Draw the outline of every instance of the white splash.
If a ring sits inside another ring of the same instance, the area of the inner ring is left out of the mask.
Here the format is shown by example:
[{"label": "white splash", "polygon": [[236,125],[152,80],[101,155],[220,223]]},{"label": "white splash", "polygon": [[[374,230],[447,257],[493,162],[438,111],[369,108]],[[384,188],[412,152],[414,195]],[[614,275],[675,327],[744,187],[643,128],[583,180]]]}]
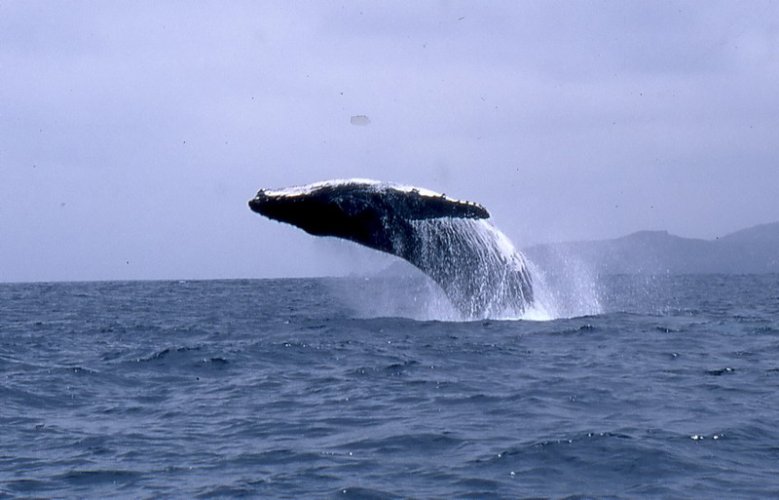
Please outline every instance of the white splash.
[{"label": "white splash", "polygon": [[[469,321],[484,319],[542,321],[598,314],[602,312],[597,276],[583,263],[571,257],[549,273],[537,267],[517,250],[509,239],[488,220],[439,218],[412,222],[420,237],[421,266],[427,269],[421,270],[402,259],[374,261],[374,267],[391,265],[397,269],[365,279],[360,292],[350,288],[347,293],[339,289],[339,295],[364,317],[401,316],[420,320]],[[532,286],[532,300],[528,301],[519,279],[527,279]],[[445,276],[444,285],[440,285],[430,278],[434,274]],[[354,266],[354,259],[350,257],[349,264]],[[459,308],[453,306],[456,301],[460,304]],[[475,259],[473,249],[478,248]]]},{"label": "white splash", "polygon": [[420,268],[427,274],[435,277],[448,297],[461,311],[464,320],[483,319],[518,319],[529,313],[535,316],[542,314],[528,307],[532,302],[532,284],[525,259],[506,236],[486,219],[439,218],[412,222],[419,237],[419,253],[416,257]]},{"label": "white splash", "polygon": [[543,270],[531,262],[528,262],[534,281],[535,302],[534,307],[542,311],[548,319],[569,318],[601,314],[603,310],[601,299],[602,292],[598,276],[587,263],[571,255],[558,258],[554,269]]},{"label": "white splash", "polygon": [[430,275],[444,275],[448,284],[441,287],[449,300],[460,305],[460,318],[452,318],[452,307],[429,311],[433,319],[456,320],[486,319],[543,321],[602,313],[601,292],[597,277],[586,264],[572,257],[566,260],[566,266],[550,276],[525,258],[507,236],[486,219],[442,218],[413,222],[420,235],[425,272]]}]

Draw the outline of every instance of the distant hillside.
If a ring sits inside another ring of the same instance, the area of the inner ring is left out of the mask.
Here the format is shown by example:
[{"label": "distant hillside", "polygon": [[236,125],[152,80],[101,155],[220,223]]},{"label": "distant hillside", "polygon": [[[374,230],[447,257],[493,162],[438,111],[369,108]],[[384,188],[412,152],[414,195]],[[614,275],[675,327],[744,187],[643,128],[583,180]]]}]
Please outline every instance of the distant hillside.
[{"label": "distant hillside", "polygon": [[619,238],[608,240],[574,242],[533,246],[523,250],[530,260],[545,271],[551,272],[555,270],[584,265],[594,272],[605,274],[712,273],[779,273],[779,222],[756,226],[736,232],[715,240],[704,240],[679,237],[664,231],[642,231]]}]

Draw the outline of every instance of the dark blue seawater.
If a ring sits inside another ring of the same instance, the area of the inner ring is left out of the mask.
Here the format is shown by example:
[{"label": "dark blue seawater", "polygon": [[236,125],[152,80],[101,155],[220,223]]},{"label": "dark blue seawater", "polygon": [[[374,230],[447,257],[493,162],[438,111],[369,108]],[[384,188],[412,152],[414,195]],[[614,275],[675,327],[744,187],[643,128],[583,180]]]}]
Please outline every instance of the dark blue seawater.
[{"label": "dark blue seawater", "polygon": [[181,282],[127,282],[0,285],[0,497],[212,497],[217,496],[379,498],[410,497],[557,497],[760,498],[779,496],[779,275],[749,276],[606,277],[598,285],[600,314],[547,321],[497,321],[451,322],[377,316],[394,288],[399,303],[385,310],[395,313],[422,301],[409,283],[338,279]]}]

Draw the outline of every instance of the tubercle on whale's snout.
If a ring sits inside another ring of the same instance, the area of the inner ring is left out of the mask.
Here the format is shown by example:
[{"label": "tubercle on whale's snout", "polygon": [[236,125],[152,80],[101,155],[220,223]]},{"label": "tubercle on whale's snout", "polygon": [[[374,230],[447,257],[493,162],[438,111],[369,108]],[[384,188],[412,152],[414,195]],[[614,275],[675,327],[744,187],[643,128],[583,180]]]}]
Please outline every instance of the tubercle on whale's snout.
[{"label": "tubercle on whale's snout", "polygon": [[248,204],[251,210],[258,213],[262,213],[262,208],[266,206],[271,199],[271,197],[267,195],[264,189],[260,189],[257,193],[255,197],[249,200]]},{"label": "tubercle on whale's snout", "polygon": [[258,195],[248,201],[249,208],[253,211],[258,212],[261,207],[261,203],[262,205],[259,192]]}]

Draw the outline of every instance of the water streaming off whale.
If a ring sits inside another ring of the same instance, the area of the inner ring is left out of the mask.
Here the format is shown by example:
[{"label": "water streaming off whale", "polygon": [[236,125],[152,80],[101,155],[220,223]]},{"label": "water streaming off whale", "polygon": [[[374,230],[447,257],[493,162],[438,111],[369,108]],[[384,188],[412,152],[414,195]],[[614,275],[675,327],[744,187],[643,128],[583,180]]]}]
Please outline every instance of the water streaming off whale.
[{"label": "water streaming off whale", "polygon": [[412,221],[416,236],[416,253],[412,262],[428,275],[435,276],[452,302],[458,305],[464,319],[485,318],[518,318],[525,312],[525,305],[533,302],[532,281],[524,258],[514,247],[507,237],[487,220],[439,218]]}]

